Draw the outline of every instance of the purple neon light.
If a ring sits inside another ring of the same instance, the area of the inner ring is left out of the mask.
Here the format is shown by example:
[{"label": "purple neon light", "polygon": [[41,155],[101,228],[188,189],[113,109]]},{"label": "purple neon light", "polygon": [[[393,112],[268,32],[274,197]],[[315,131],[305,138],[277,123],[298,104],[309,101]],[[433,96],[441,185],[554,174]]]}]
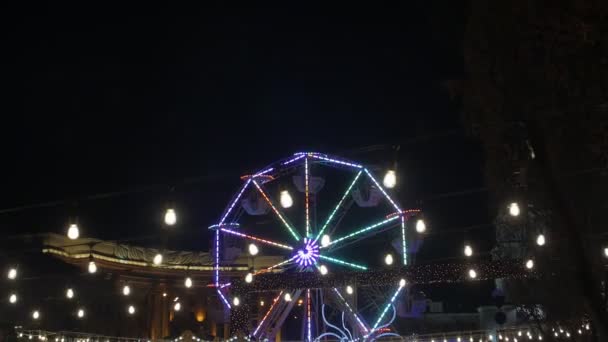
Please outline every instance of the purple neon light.
[{"label": "purple neon light", "polygon": [[230,309],[231,309],[231,306],[223,294],[220,289],[217,289],[217,291],[225,305]]},{"label": "purple neon light", "polygon": [[316,263],[319,257],[319,245],[314,239],[304,238],[304,244],[302,249],[298,250],[295,256],[295,260],[297,264],[303,267],[307,267],[312,265]]},{"label": "purple neon light", "polygon": [[343,302],[349,311],[355,318],[361,327],[364,331],[366,334],[369,331],[365,324],[362,320],[349,305],[348,302],[337,289],[338,288],[332,288]]},{"label": "purple neon light", "polygon": [[249,178],[242,188],[241,190],[236,197],[229,207],[228,209],[222,218],[219,223],[219,225],[222,225],[227,217],[230,213],[248,186],[252,180],[252,178]]},{"label": "purple neon light", "polygon": [[311,153],[310,156],[314,158],[330,162],[337,164],[354,167],[359,169],[363,167],[362,165],[351,163],[344,161],[339,160],[325,157],[321,155]]},{"label": "purple neon light", "polygon": [[253,177],[255,177],[263,175],[270,172],[274,170],[274,168],[268,168],[268,169],[261,171],[253,175]]},{"label": "purple neon light", "polygon": [[377,187],[385,196],[397,211],[400,212],[403,210],[399,208],[399,207],[385,191],[382,186],[381,186],[367,169],[364,169],[365,171],[375,184]]},{"label": "purple neon light", "polygon": [[305,154],[302,154],[288,160],[281,164],[283,165],[287,165],[292,163],[305,157]]}]

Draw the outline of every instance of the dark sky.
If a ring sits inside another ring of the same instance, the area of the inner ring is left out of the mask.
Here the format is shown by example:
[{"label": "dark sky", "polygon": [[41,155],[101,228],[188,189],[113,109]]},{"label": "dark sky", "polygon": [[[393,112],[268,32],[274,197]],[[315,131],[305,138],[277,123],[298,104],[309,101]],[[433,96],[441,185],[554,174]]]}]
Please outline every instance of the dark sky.
[{"label": "dark sky", "polygon": [[[77,212],[83,235],[105,238],[158,234],[169,186],[176,185],[174,196],[181,222],[171,241],[175,249],[207,249],[205,228],[214,222],[240,183],[238,176],[298,151],[310,150],[337,154],[365,162],[388,158],[392,155],[388,147],[361,153],[367,146],[402,144],[399,161],[403,176],[400,196],[405,206],[414,205],[413,199],[482,186],[480,147],[466,136],[455,104],[451,103],[440,81],[464,75],[461,57],[454,41],[435,33],[449,25],[437,19],[436,9],[422,1],[402,3],[400,7],[382,8],[317,9],[293,7],[275,8],[157,8],[63,7],[59,3],[43,7],[12,8],[5,11],[2,76],[5,87],[0,139],[3,147],[3,183],[0,209],[55,200],[72,200],[91,195],[158,185],[148,190],[105,199],[79,201],[77,209],[64,205],[0,214],[0,229],[8,234],[31,232],[64,232],[70,215]],[[487,222],[483,198],[464,198],[426,204],[437,229]],[[481,208],[464,216],[463,208]],[[453,29],[464,29],[457,16]],[[440,247],[430,254],[449,254]],[[192,177],[199,182],[181,184]],[[142,243],[159,244],[156,239]]]}]

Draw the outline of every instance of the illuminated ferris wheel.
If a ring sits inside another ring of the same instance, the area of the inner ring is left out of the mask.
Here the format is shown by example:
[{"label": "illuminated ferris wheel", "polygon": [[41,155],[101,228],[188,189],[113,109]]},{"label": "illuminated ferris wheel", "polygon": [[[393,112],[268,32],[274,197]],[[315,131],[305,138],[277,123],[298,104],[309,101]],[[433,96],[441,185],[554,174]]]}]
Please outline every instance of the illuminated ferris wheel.
[{"label": "illuminated ferris wheel", "polygon": [[[254,340],[273,340],[284,325],[292,333],[297,329],[299,333],[298,339],[305,341],[370,341],[398,335],[391,325],[396,315],[395,301],[406,287],[405,278],[395,281],[391,288],[370,294],[372,287],[353,285],[321,287],[308,286],[306,279],[317,277],[352,277],[383,268],[407,265],[407,219],[417,214],[418,210],[403,210],[367,167],[357,163],[319,153],[299,153],[274,163],[256,173],[242,177],[244,184],[224,211],[218,224],[211,227],[214,231],[214,284],[221,299],[228,310],[236,310],[243,307],[245,299],[231,292],[235,280],[222,272],[222,266],[233,262],[239,251],[245,250],[255,257],[262,248],[265,255],[281,255],[282,261],[272,266],[259,269],[252,268],[240,281],[254,289],[262,288],[258,282],[269,281],[264,276],[271,274],[289,275],[289,279],[303,279],[300,283],[277,287],[268,292],[257,291],[255,303],[250,306],[257,306],[257,317],[245,322],[248,337]],[[389,172],[383,183],[389,186],[395,184],[394,173]],[[418,231],[423,223],[418,221]]]}]

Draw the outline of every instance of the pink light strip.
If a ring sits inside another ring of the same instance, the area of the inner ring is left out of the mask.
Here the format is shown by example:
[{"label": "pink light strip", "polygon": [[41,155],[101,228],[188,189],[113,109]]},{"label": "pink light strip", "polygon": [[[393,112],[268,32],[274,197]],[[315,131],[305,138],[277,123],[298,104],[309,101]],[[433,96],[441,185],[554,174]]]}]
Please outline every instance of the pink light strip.
[{"label": "pink light strip", "polygon": [[220,230],[223,232],[238,236],[257,241],[270,245],[281,248],[289,250],[293,250],[293,247],[286,245],[263,239],[249,235],[238,232],[232,230],[221,228]]},{"label": "pink light strip", "polygon": [[254,179],[253,184],[254,184],[270,206],[289,231],[294,238],[298,241],[301,239],[298,235],[288,223],[274,205],[270,199],[256,181]]},{"label": "pink light strip", "polygon": [[305,158],[305,186],[306,208],[306,237],[310,237],[310,223],[309,202],[309,173],[308,158]]},{"label": "pink light strip", "polygon": [[277,297],[273,300],[273,302],[271,306],[258,325],[252,335],[255,337],[255,336],[260,328],[271,312],[277,303],[279,303],[279,300],[284,291],[281,291]]},{"label": "pink light strip", "polygon": [[333,288],[333,290],[334,290],[350,312],[355,318],[365,333],[368,333],[369,330],[360,318],[354,311],[350,306],[346,300],[337,289],[338,288]]},{"label": "pink light strip", "polygon": [[244,185],[241,190],[236,197],[229,207],[229,208],[220,221],[219,224],[221,226],[236,204],[252,180],[250,177]]},{"label": "pink light strip", "polygon": [[287,260],[285,260],[277,264],[256,272],[253,274],[255,275],[268,272],[275,268],[279,267],[288,263],[294,260],[297,256],[295,256]]},{"label": "pink light strip", "polygon": [[383,187],[379,184],[369,171],[370,170],[364,169],[365,171],[375,184],[377,187],[385,196],[397,211],[400,212],[402,211],[399,207],[385,191]]}]

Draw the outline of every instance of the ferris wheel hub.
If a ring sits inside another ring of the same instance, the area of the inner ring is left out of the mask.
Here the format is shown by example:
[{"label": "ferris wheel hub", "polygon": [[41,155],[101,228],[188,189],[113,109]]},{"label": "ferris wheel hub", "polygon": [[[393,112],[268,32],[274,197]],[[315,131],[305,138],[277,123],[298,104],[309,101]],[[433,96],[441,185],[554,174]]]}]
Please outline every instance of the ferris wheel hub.
[{"label": "ferris wheel hub", "polygon": [[295,257],[296,262],[301,266],[306,267],[316,264],[316,263],[319,258],[319,246],[317,242],[313,239],[308,238],[304,238],[302,247],[297,250]]}]

